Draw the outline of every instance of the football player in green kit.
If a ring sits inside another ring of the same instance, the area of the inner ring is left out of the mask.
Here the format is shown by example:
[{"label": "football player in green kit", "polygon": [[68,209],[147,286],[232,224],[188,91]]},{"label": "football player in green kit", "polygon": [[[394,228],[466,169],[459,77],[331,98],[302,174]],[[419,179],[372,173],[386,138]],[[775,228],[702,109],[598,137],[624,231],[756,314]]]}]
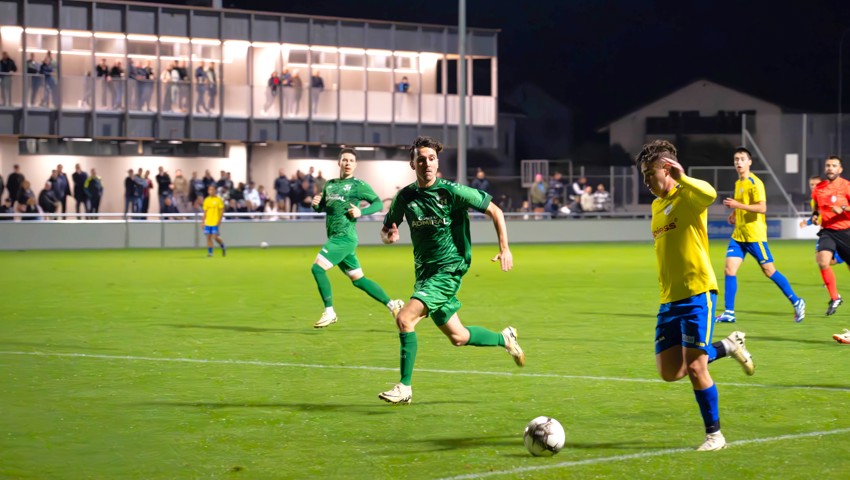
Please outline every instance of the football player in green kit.
[{"label": "football player in green kit", "polygon": [[[357,218],[379,212],[383,205],[379,198],[368,184],[353,176],[357,164],[356,151],[350,148],[343,148],[340,153],[338,163],[340,170],[339,178],[328,180],[320,194],[313,197],[312,207],[316,212],[326,212],[326,228],[328,240],[322,247],[316,258],[311,270],[326,308],[320,319],[314,324],[314,328],[323,328],[337,322],[337,315],[333,308],[332,289],[326,271],[337,265],[351,280],[354,286],[364,291],[371,297],[385,305],[395,318],[404,303],[400,300],[392,300],[378,284],[365,276],[355,253],[358,242],[356,227]],[[362,200],[370,205],[361,210],[359,206]]]},{"label": "football player in green kit", "polygon": [[475,346],[504,347],[519,367],[525,365],[525,356],[517,341],[516,329],[509,326],[499,333],[477,326],[465,327],[456,314],[462,305],[456,297],[461,284],[461,280],[471,264],[471,246],[468,208],[484,213],[492,218],[499,242],[499,254],[491,260],[500,262],[501,269],[508,272],[513,266],[512,254],[509,248],[505,220],[501,209],[491,202],[492,197],[485,192],[438,178],[439,155],[443,145],[430,137],[418,137],[410,148],[411,167],[416,173],[416,181],[400,190],[395,197],[385,218],[381,236],[384,243],[394,243],[399,240],[398,224],[406,217],[413,245],[416,280],[411,298],[396,317],[401,346],[401,381],[390,390],[379,394],[379,398],[393,404],[412,403],[411,379],[417,350],[416,324],[428,315],[454,346]]}]

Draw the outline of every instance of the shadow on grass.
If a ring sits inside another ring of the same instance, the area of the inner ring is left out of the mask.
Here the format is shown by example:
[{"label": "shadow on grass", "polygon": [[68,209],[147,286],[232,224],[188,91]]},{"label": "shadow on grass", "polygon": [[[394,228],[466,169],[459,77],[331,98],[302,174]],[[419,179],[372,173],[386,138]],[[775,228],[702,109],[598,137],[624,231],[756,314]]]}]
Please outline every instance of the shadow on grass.
[{"label": "shadow on grass", "polygon": [[114,351],[114,348],[106,348],[89,345],[76,345],[58,344],[47,342],[24,342],[4,341],[0,341],[0,346],[12,346],[42,348],[56,348],[67,349],[75,352],[92,350],[99,351]]},{"label": "shadow on grass", "polygon": [[161,326],[185,329],[195,328],[198,329],[223,330],[240,332],[253,333],[308,333],[313,332],[313,329],[295,329],[273,328],[265,328],[245,326],[215,325],[173,324],[157,324]]},{"label": "shadow on grass", "polygon": [[[500,435],[476,437],[416,439],[409,440],[387,439],[380,443],[390,443],[396,447],[384,454],[389,455],[412,454],[430,451],[443,451],[465,449],[501,447],[519,447],[517,453],[506,453],[501,456],[523,458],[530,456],[525,450],[521,432],[514,435]],[[671,445],[634,441],[628,442],[582,443],[569,442],[565,444],[564,449],[580,449],[584,450],[609,449],[621,450],[626,449],[642,450],[671,448]],[[397,448],[401,444],[418,445],[422,447],[406,450]]]},{"label": "shadow on grass", "polygon": [[748,336],[747,337],[748,345],[750,340],[764,341],[785,342],[819,345],[835,343],[832,338],[818,339],[811,339],[795,337],[764,336]]},{"label": "shadow on grass", "polygon": [[[209,410],[231,408],[274,408],[286,410],[308,412],[338,412],[346,414],[355,413],[371,415],[392,413],[400,409],[416,408],[408,405],[391,405],[377,400],[371,405],[357,404],[333,404],[311,403],[279,402],[188,402],[158,401],[136,403],[136,405],[151,406],[169,406],[181,408],[195,408]],[[469,404],[476,403],[472,401],[453,400],[449,401],[420,402],[415,405]]]}]

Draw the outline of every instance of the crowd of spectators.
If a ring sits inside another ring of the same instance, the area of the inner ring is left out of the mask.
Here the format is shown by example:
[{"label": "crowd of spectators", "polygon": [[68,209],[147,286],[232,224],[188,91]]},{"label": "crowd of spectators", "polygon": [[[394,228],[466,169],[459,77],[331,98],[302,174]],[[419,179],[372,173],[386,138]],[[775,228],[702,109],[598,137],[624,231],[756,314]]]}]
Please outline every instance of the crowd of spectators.
[{"label": "crowd of spectators", "polygon": [[534,181],[528,192],[528,200],[524,203],[522,211],[534,214],[534,218],[538,219],[546,217],[563,217],[578,216],[589,213],[608,212],[612,211],[610,194],[602,183],[597,184],[595,189],[587,183],[585,176],[578,177],[567,190],[562,173],[556,171],[547,181],[542,174],[536,174]]}]

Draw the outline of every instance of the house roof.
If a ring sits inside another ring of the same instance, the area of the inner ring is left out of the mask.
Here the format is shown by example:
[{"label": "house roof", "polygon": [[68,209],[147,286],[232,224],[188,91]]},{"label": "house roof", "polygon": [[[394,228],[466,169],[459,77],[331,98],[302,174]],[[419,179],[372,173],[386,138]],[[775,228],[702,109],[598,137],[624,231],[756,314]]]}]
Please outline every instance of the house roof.
[{"label": "house roof", "polygon": [[611,124],[630,116],[639,111],[660,100],[670,96],[693,85],[700,83],[705,83],[731,90],[763,102],[775,105],[784,112],[794,112],[795,110],[786,107],[778,103],[749,93],[738,88],[733,87],[703,78],[699,78],[688,82],[680,87],[665,94],[642,104],[636,108],[631,108],[625,113],[620,115],[601,126],[597,129],[597,133],[603,133],[607,132]]}]

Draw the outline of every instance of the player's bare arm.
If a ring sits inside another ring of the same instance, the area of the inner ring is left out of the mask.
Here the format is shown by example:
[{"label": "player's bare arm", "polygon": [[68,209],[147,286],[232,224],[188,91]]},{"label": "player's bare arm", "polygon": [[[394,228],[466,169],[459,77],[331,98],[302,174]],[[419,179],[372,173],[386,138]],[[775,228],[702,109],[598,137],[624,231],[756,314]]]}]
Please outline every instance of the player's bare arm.
[{"label": "player's bare arm", "polygon": [[502,211],[498,206],[491,202],[484,214],[492,217],[499,243],[499,253],[490,260],[494,262],[499,261],[502,271],[508,271],[512,269],[513,265],[513,261],[511,252],[509,248],[507,232],[505,219]]}]

